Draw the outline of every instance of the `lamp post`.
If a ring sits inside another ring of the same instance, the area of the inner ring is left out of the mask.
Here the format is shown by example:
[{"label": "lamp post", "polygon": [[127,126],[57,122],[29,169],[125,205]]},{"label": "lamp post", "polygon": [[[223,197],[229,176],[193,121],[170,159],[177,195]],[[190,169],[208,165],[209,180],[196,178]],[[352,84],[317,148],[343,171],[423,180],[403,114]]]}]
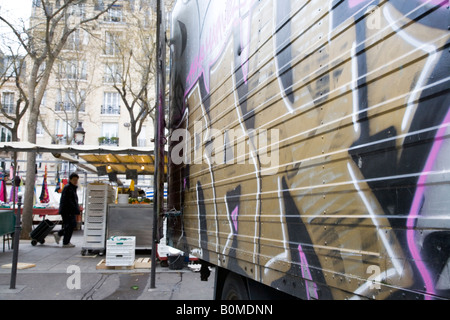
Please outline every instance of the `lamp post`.
[{"label": "lamp post", "polygon": [[[10,289],[16,289],[16,284],[17,268],[18,262],[19,246],[19,242],[21,230],[21,209],[23,193],[22,195],[21,191],[18,195],[18,208],[16,216],[16,220],[15,231],[13,241],[13,257],[11,273],[10,284]],[[14,187],[14,191],[16,186],[19,183],[16,183],[16,179],[15,178]]]},{"label": "lamp post", "polygon": [[78,126],[74,131],[74,142],[78,145],[84,145],[85,137],[86,132],[85,132],[83,127],[82,126],[82,122],[78,122]]},{"label": "lamp post", "polygon": [[155,111],[155,152],[154,199],[153,226],[153,234],[151,274],[150,289],[156,289],[156,254],[157,246],[161,238],[158,233],[159,222],[164,214],[164,133],[165,97],[165,45],[166,47],[165,37],[164,2],[161,0],[157,0],[157,30],[156,35],[157,39],[156,62],[157,69],[156,96],[159,102]]}]

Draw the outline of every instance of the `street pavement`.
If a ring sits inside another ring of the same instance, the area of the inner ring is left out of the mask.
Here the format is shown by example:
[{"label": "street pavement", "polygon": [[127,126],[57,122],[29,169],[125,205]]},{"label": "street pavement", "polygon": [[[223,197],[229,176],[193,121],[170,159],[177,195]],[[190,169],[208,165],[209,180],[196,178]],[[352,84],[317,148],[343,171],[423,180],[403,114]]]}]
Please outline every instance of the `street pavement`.
[{"label": "street pavement", "polygon": [[[200,274],[187,267],[181,270],[171,270],[167,267],[162,267],[158,261],[156,269],[156,289],[150,289],[150,269],[112,270],[99,270],[95,267],[106,256],[92,255],[81,256],[81,249],[83,242],[83,231],[75,231],[71,242],[77,246],[73,248],[64,248],[56,243],[52,235],[47,236],[45,244],[32,246],[30,241],[21,240],[19,246],[19,255],[18,262],[36,265],[34,267],[17,271],[16,288],[10,290],[11,270],[3,267],[12,263],[13,251],[7,247],[4,253],[0,247],[0,300],[179,300],[213,300],[214,272],[213,269],[208,282],[200,282]],[[136,259],[141,257],[150,258],[150,251],[144,252],[136,251]]]}]

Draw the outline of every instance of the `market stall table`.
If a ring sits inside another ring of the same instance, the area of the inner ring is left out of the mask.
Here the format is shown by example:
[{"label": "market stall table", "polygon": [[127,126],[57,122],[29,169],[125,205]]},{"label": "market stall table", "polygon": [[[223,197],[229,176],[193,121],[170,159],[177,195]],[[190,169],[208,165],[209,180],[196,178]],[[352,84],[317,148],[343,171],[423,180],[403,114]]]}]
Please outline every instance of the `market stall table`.
[{"label": "market stall table", "polygon": [[15,229],[15,215],[13,211],[14,210],[2,210],[4,211],[0,211],[0,236],[3,236],[3,253],[5,250],[5,241],[8,240],[8,247],[9,245],[10,235],[14,233]]},{"label": "market stall table", "polygon": [[[59,214],[59,209],[57,208],[33,208],[32,215],[33,215],[33,219],[38,216],[41,220],[43,220],[47,218],[47,216],[58,216]],[[11,211],[12,213],[13,209],[11,208],[0,208],[0,212],[3,211]],[[17,208],[15,210],[16,214],[17,212]],[[22,213],[23,215],[23,210]]]}]

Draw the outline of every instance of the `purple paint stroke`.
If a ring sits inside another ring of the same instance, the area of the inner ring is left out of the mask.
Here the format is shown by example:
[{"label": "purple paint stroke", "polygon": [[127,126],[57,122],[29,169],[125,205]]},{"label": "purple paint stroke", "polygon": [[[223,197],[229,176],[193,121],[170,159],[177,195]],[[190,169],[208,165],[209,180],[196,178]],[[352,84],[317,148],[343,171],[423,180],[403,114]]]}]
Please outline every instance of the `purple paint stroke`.
[{"label": "purple paint stroke", "polygon": [[300,259],[301,270],[302,274],[302,278],[306,279],[305,282],[307,298],[307,300],[311,300],[310,291],[310,284],[312,284],[313,288],[313,294],[314,298],[318,299],[317,287],[316,283],[312,282],[313,283],[309,283],[309,281],[313,281],[312,276],[310,271],[308,262],[305,254],[303,251],[301,244],[299,244],[298,247]]},{"label": "purple paint stroke", "polygon": [[349,0],[348,4],[349,6],[349,8],[353,8],[361,4],[362,3],[369,1],[370,0]]},{"label": "purple paint stroke", "polygon": [[437,6],[435,5],[439,5],[442,9],[442,7],[447,7],[449,5],[449,1],[447,0],[448,1],[436,0],[420,0],[421,2],[431,4]]},{"label": "purple paint stroke", "polygon": [[[425,265],[421,257],[418,246],[416,245],[414,237],[415,233],[414,228],[421,209],[422,200],[424,196],[425,192],[428,175],[432,170],[442,146],[446,132],[450,123],[450,110],[446,116],[441,127],[437,132],[433,146],[431,150],[424,169],[421,174],[417,184],[417,188],[407,221],[407,243],[413,259],[417,266],[425,285],[426,292],[430,294],[435,294],[435,290],[432,278],[429,271]],[[426,296],[425,300],[431,300],[431,296]]]},{"label": "purple paint stroke", "polygon": [[[431,4],[435,6],[439,5],[442,9],[442,7],[446,7],[449,5],[449,1],[437,0],[419,0],[420,2],[425,3]],[[348,3],[349,8],[353,8],[365,2],[369,2],[369,0],[349,0]]]},{"label": "purple paint stroke", "polygon": [[235,232],[237,235],[238,231],[238,221],[237,221],[239,213],[239,206],[236,206],[236,207],[231,214],[232,221],[235,229]]},{"label": "purple paint stroke", "polygon": [[[247,46],[241,39],[241,47],[243,44],[243,55],[241,52],[241,65],[244,75],[245,82],[247,82],[248,72],[248,63],[250,36],[250,30],[246,30],[244,26],[246,21],[243,20],[248,19],[248,29],[251,25],[251,20],[252,8],[256,0],[251,0],[249,3],[245,1],[241,4],[238,0],[230,0],[228,1],[231,12],[230,17],[227,17],[226,12],[221,13],[209,30],[205,31],[206,36],[200,39],[200,45],[199,52],[194,58],[190,66],[189,73],[186,79],[187,88],[183,97],[186,98],[203,74],[204,85],[207,93],[210,94],[209,76],[205,76],[209,73],[211,68],[223,54],[229,39],[232,34],[232,29],[237,26],[241,26],[241,37],[244,36]],[[240,10],[247,7],[249,14],[245,19],[240,16]],[[209,56],[218,46],[220,47],[215,56]],[[239,2],[239,4],[234,3]]]}]

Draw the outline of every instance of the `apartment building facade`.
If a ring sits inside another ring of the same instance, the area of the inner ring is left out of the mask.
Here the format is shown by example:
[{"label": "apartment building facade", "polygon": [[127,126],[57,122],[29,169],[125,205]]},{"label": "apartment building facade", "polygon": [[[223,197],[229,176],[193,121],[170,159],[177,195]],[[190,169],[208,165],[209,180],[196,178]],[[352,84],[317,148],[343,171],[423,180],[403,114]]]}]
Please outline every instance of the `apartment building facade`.
[{"label": "apartment building facade", "polygon": [[[40,116],[37,128],[37,144],[73,144],[73,132],[80,124],[86,132],[85,145],[96,145],[153,147],[152,139],[154,135],[153,117],[155,104],[154,71],[156,15],[156,0],[120,0],[96,20],[73,32],[69,37],[53,68],[40,108]],[[20,95],[12,77],[0,87],[0,96],[3,110],[7,113],[13,113],[15,104]],[[106,1],[98,0],[85,0],[73,5],[69,13],[77,20],[105,9]],[[38,29],[44,18],[41,0],[33,0],[30,27]],[[21,122],[18,131],[18,140],[27,142],[27,113]],[[63,0],[48,0],[45,10],[57,10],[62,6]],[[12,137],[8,129],[1,125],[0,132],[0,141],[10,141]],[[38,155],[38,160],[56,160],[50,155]],[[0,120],[6,124],[5,114],[0,114]],[[174,1],[166,1],[169,11]]]},{"label": "apartment building facade", "polygon": [[[153,52],[154,14],[151,1],[143,0],[139,1],[120,1],[101,17],[86,28],[77,30],[70,35],[65,47],[56,64],[42,103],[38,143],[72,143],[74,129],[81,123],[86,133],[85,145],[103,145],[132,146],[131,131],[132,123],[142,127],[134,144],[143,147],[151,147],[150,141],[154,131],[151,113],[155,103],[151,61]],[[88,10],[102,10],[102,1],[94,1],[93,6],[86,1],[75,6],[73,14],[81,16],[86,15]],[[137,96],[142,90],[146,90],[146,95]],[[55,8],[59,7],[56,0]],[[141,118],[136,117],[141,113]],[[131,108],[131,113],[127,108]]]}]

